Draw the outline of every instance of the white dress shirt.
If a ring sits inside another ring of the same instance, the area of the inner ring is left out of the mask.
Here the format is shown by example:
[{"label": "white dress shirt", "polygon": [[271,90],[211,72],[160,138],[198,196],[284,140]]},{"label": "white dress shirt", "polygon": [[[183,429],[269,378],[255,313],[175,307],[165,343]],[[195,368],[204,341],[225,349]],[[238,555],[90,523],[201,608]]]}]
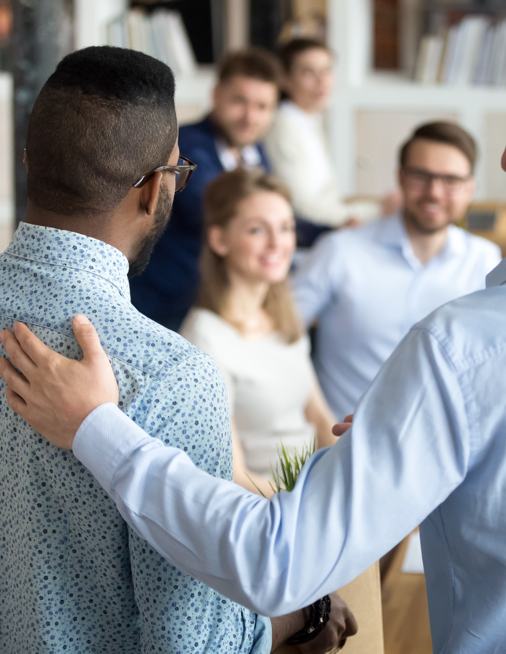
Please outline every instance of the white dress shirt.
[{"label": "white dress shirt", "polygon": [[[238,166],[238,162],[235,154],[229,147],[226,142],[222,137],[216,137],[215,140],[216,149],[218,157],[225,171],[234,171]],[[247,169],[255,169],[261,166],[262,162],[261,156],[257,147],[253,145],[249,145],[242,148],[239,152],[242,166]]]},{"label": "white dress shirt", "polygon": [[183,451],[165,446],[142,431],[112,404],[102,405],[86,418],[74,440],[74,454],[84,463],[116,501],[118,509],[133,528],[174,565],[235,600],[270,616],[290,612],[349,582],[420,524],[434,652],[441,654],[503,653],[506,640],[506,291],[506,260],[492,280],[502,285],[469,295],[442,307],[411,330],[382,369],[358,407],[352,427],[333,447],[318,451],[305,466],[294,489],[267,500],[225,480],[214,478],[197,469]]},{"label": "white dress shirt", "polygon": [[341,196],[334,166],[327,147],[327,138],[323,126],[323,117],[321,113],[309,114],[290,101],[284,101],[280,105],[265,139],[265,146],[275,174],[283,180],[290,190],[296,215],[308,221],[322,225],[337,226],[354,217],[366,221],[379,217],[380,209],[377,203],[368,201],[344,203]]},{"label": "white dress shirt", "polygon": [[323,236],[301,261],[293,280],[297,304],[307,327],[318,318],[314,358],[316,372],[328,403],[339,420],[354,412],[357,403],[391,353],[412,326],[439,306],[468,293],[484,288],[486,275],[501,259],[500,249],[494,244],[454,226],[449,226],[447,242],[443,250],[424,265],[416,258],[402,219],[397,215],[354,230],[345,230]]}]

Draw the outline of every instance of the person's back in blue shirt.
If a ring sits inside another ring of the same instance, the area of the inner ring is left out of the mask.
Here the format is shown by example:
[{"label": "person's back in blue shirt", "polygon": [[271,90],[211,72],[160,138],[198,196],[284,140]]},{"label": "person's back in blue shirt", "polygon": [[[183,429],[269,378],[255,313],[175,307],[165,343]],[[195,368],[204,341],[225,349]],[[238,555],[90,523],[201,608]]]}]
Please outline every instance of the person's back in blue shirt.
[{"label": "person's back in blue shirt", "polygon": [[[66,652],[117,652],[136,654],[143,652],[249,652],[254,649],[255,632],[262,618],[233,603],[169,564],[125,524],[112,502],[73,453],[52,447],[6,407],[5,394],[0,394],[0,479],[2,539],[0,562],[0,649],[4,654]],[[48,344],[67,356],[79,358],[79,348],[72,334],[72,316],[79,311],[90,315],[110,356],[120,388],[120,406],[126,414],[167,444],[171,443],[188,453],[196,465],[214,475],[231,479],[232,463],[227,399],[221,375],[210,359],[186,341],[139,314],[129,302],[128,261],[122,253],[104,242],[75,233],[21,223],[7,252],[1,256],[0,286],[1,328],[11,328],[16,319],[24,321]]]}]

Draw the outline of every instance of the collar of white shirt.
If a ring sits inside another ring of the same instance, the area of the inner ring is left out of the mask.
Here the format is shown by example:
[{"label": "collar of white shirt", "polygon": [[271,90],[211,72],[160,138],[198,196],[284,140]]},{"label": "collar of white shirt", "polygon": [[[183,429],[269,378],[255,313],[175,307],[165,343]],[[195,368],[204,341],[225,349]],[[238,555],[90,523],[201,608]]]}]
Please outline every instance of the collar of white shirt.
[{"label": "collar of white shirt", "polygon": [[487,288],[506,284],[506,257],[486,276],[486,286]]},{"label": "collar of white shirt", "polygon": [[[238,163],[234,155],[227,145],[224,139],[218,136],[215,141],[218,157],[225,171],[231,171],[237,168]],[[261,156],[257,147],[253,145],[247,145],[239,151],[245,168],[252,169],[261,165]]]},{"label": "collar of white shirt", "polygon": [[[423,265],[414,255],[411,243],[401,214],[400,212],[388,218],[381,220],[376,223],[378,231],[378,241],[387,245],[398,247],[402,252],[407,261],[415,268],[417,268]],[[448,234],[447,241],[443,249],[437,256],[442,257],[462,256],[465,252],[465,236],[464,231],[453,225],[448,226]]]}]

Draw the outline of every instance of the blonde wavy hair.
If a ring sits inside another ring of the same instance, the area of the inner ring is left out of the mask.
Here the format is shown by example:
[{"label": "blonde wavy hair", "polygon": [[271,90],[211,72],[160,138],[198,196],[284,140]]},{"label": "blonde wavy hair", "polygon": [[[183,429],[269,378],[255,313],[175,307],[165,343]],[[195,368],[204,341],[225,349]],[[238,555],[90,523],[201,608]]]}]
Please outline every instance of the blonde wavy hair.
[{"label": "blonde wavy hair", "polygon": [[[278,194],[291,203],[291,196],[286,186],[275,177],[262,171],[239,168],[233,171],[226,172],[209,184],[204,195],[205,233],[212,226],[226,228],[235,217],[238,204],[243,200],[259,192],[266,191]],[[200,261],[201,278],[197,306],[210,310],[221,316],[225,308],[229,281],[225,259],[212,250],[206,238],[204,243]],[[298,341],[302,334],[302,326],[293,300],[289,283],[286,279],[270,285],[264,303],[263,308],[272,320],[276,330],[288,344]]]}]

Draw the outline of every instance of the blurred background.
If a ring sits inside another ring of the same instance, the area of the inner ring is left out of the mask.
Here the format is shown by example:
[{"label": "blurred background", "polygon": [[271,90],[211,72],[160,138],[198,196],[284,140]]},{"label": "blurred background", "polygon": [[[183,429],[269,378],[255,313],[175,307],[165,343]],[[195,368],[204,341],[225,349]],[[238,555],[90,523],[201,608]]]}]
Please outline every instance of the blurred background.
[{"label": "blurred background", "polygon": [[[436,119],[456,120],[476,138],[480,146],[476,200],[464,226],[499,243],[506,255],[506,182],[499,163],[506,141],[506,0],[31,0],[0,0],[0,252],[7,246],[17,222],[23,219],[26,206],[26,176],[22,159],[28,121],[36,95],[63,55],[77,48],[107,44],[141,50],[168,63],[177,75],[177,112],[181,125],[199,119],[209,111],[216,63],[225,52],[253,44],[273,50],[279,42],[298,36],[314,36],[326,42],[335,54],[337,85],[326,118],[331,150],[344,196],[381,198],[396,189],[396,151],[416,125]],[[417,568],[405,569],[406,544],[383,587],[385,631],[386,654],[431,652],[423,574]]]},{"label": "blurred background", "polygon": [[[24,216],[25,179],[22,157],[27,121],[35,96],[61,56],[75,48],[107,43],[143,50],[170,63],[177,76],[177,104],[181,124],[197,119],[208,110],[214,77],[214,62],[226,51],[250,44],[273,48],[281,40],[302,34],[323,38],[336,54],[337,88],[327,117],[330,142],[344,196],[381,196],[395,189],[395,154],[399,144],[416,124],[437,118],[458,120],[478,141],[482,149],[477,172],[478,187],[477,196],[484,210],[506,200],[506,186],[498,163],[506,135],[506,4],[503,0],[167,0],[0,0],[0,249],[8,242],[15,222]],[[488,211],[477,214],[472,229],[491,229],[495,220]]]}]

